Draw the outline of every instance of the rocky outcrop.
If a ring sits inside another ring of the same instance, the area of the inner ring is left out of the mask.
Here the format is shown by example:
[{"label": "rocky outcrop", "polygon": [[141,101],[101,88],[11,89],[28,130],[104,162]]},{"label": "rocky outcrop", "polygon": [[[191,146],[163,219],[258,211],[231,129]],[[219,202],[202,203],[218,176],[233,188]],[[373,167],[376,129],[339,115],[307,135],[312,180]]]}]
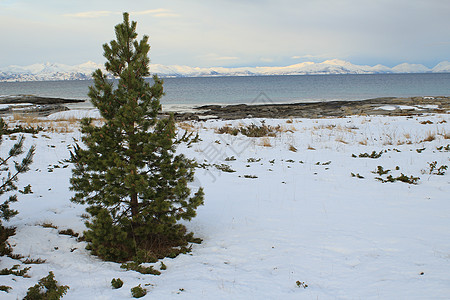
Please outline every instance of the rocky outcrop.
[{"label": "rocky outcrop", "polygon": [[35,114],[41,116],[45,116],[55,112],[69,110],[64,104],[84,102],[86,100],[66,99],[60,98],[42,97],[31,95],[18,95],[16,96],[6,96],[0,97],[0,114],[24,113],[28,113]]},{"label": "rocky outcrop", "polygon": [[424,113],[445,113],[450,112],[450,97],[419,97],[401,98],[388,97],[384,98],[380,98],[356,101],[337,101],[306,103],[280,104],[248,105],[243,104],[223,106],[217,105],[207,105],[194,108],[198,112],[192,113],[175,113],[176,120],[196,120],[209,118],[232,119],[255,118],[288,118],[293,117],[310,118],[333,117],[342,117],[352,115],[388,115],[392,116],[411,115],[420,115]]}]

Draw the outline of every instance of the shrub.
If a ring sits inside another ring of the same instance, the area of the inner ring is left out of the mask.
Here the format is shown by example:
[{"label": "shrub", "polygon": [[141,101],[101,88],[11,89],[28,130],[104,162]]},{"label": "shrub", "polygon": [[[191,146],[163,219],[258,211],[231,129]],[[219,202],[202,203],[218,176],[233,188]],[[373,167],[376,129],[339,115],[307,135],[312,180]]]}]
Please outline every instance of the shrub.
[{"label": "shrub", "polygon": [[132,288],[131,289],[131,293],[134,298],[139,298],[144,297],[147,293],[146,289],[141,287],[140,283],[139,285]]},{"label": "shrub", "polygon": [[[369,158],[376,159],[382,156],[383,152],[384,151],[380,151],[378,154],[376,151],[372,151],[372,153],[368,154],[370,153],[362,153],[357,156],[360,158]],[[356,155],[352,154],[352,157],[357,157]]]},{"label": "shrub", "polygon": [[122,287],[123,285],[123,281],[119,278],[114,278],[111,280],[111,284],[114,289],[118,289]]},{"label": "shrub", "polygon": [[428,163],[430,168],[429,173],[430,174],[441,175],[445,175],[445,173],[448,167],[447,165],[442,165],[439,167],[437,167],[437,161],[432,162]]},{"label": "shrub", "polygon": [[0,285],[0,291],[5,291],[3,292],[9,293],[9,292],[12,288],[9,286],[4,285]]},{"label": "shrub", "polygon": [[14,265],[14,266],[10,268],[11,269],[5,268],[0,270],[0,275],[12,275],[19,276],[27,278],[28,277],[27,273],[30,268],[31,267],[25,267],[25,268],[21,270],[19,269],[20,265]]},{"label": "shrub", "polygon": [[62,298],[66,294],[69,287],[67,286],[60,286],[56,280],[55,281],[54,275],[52,271],[50,271],[48,276],[41,279],[39,281],[35,286],[29,288],[24,300],[56,300]]}]

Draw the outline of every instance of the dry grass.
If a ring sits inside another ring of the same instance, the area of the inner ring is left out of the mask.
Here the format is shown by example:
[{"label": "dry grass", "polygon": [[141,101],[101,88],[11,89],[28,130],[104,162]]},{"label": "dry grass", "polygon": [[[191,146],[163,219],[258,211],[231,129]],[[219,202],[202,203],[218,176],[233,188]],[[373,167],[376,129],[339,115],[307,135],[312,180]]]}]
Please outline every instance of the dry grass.
[{"label": "dry grass", "polygon": [[348,142],[344,140],[345,139],[341,136],[338,137],[337,136],[335,140],[338,142],[340,142],[344,144],[348,144]]},{"label": "dry grass", "polygon": [[260,146],[268,147],[272,147],[272,145],[269,138],[265,137],[261,138],[261,139],[259,143]]},{"label": "dry grass", "polygon": [[289,148],[289,150],[293,152],[297,152],[297,148],[292,145],[290,145]]},{"label": "dry grass", "polygon": [[[60,133],[66,133],[73,132],[74,130],[79,128],[80,120],[75,117],[71,117],[52,120],[43,119],[32,115],[26,114],[13,114],[12,118],[10,118],[8,123],[21,125],[25,127],[31,127],[35,129],[40,128],[45,132]],[[96,119],[93,119],[93,124],[98,126],[104,123],[104,119],[100,118]]]},{"label": "dry grass", "polygon": [[310,150],[317,150],[315,148],[310,145],[308,145],[307,149]]},{"label": "dry grass", "polygon": [[423,142],[430,142],[436,139],[436,134],[430,131],[428,132],[427,133],[424,139],[423,138]]},{"label": "dry grass", "polygon": [[361,146],[362,145],[367,146],[368,144],[368,139],[367,138],[358,142]]},{"label": "dry grass", "polygon": [[193,123],[187,122],[181,122],[177,124],[179,128],[189,132],[193,132],[195,131],[195,127],[191,124]]}]

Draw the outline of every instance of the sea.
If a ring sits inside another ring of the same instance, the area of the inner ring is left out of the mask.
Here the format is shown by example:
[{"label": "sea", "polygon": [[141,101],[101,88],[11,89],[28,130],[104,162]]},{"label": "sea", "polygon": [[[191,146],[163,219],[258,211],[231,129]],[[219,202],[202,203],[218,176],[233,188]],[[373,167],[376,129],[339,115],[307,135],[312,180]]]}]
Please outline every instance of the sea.
[{"label": "sea", "polygon": [[[259,104],[309,102],[343,100],[361,100],[382,97],[439,96],[450,96],[450,73],[425,73],[421,74],[392,74],[298,75],[230,77],[164,78],[164,86],[165,94],[161,100],[164,109],[171,108],[172,111],[183,110],[202,105],[211,104],[227,105],[232,104]],[[0,82],[0,96],[11,95],[31,95],[72,99],[87,99],[88,87],[94,84],[92,80],[82,81],[46,81],[24,82]],[[82,104],[77,104],[72,108],[87,108],[92,107],[89,101]]]}]

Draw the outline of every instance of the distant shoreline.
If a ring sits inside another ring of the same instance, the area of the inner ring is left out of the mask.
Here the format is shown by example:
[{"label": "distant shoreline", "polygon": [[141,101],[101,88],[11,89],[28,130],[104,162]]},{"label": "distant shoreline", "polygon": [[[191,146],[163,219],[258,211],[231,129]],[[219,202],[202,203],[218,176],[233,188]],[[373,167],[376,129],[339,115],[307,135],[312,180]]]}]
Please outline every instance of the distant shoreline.
[{"label": "distant shoreline", "polygon": [[[244,104],[218,105],[184,106],[180,108],[175,105],[163,111],[160,115],[167,115],[172,112],[177,120],[232,119],[259,118],[306,118],[339,117],[354,115],[377,115],[400,116],[421,115],[427,113],[450,113],[450,97],[439,96],[441,97],[386,97],[362,100],[302,102],[289,103]],[[70,110],[67,105],[88,103],[86,100],[56,98],[48,97],[39,97],[31,95],[21,95],[17,96],[0,97],[0,114],[6,115],[16,113],[26,113],[44,116],[60,111]]]},{"label": "distant shoreline", "polygon": [[375,115],[402,116],[421,115],[427,113],[450,113],[450,97],[407,97],[403,98],[389,97],[351,101],[329,101],[300,103],[278,104],[261,104],[249,105],[245,104],[231,105],[205,105],[194,108],[195,112],[183,113],[175,113],[176,120],[198,120],[215,118],[222,119],[267,118],[311,118],[334,117],[343,117],[353,115]]},{"label": "distant shoreline", "polygon": [[[412,75],[434,74],[438,75],[443,74],[450,74],[450,71],[446,72],[439,72],[428,71],[424,72],[377,72],[355,73],[331,73],[321,72],[282,74],[217,74],[191,75],[179,75],[161,74],[153,73],[161,79],[197,78],[230,78],[237,77],[235,78],[248,77],[263,77],[306,76],[359,76],[364,75],[368,76],[375,75],[391,75],[395,76],[406,75]],[[23,79],[2,79],[0,76],[0,83],[11,83],[56,82],[85,81],[93,81],[93,78],[86,75],[80,78],[72,77],[67,78],[41,79],[33,79],[29,80]],[[150,80],[153,78],[151,77],[145,77],[146,80]],[[118,79],[109,78],[113,81]]]}]

